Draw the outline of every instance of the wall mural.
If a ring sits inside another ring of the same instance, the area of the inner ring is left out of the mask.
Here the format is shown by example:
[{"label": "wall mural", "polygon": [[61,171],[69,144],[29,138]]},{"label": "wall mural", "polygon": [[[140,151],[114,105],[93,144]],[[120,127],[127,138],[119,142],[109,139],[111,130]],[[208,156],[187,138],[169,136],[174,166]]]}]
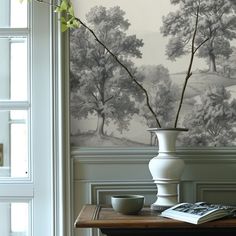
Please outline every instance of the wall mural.
[{"label": "wall mural", "polygon": [[[191,77],[186,91],[178,125],[178,127],[186,127],[190,129],[181,139],[181,145],[188,146],[231,146],[236,144],[236,14],[235,1],[223,0],[216,1],[212,0],[129,0],[76,0],[74,4],[80,18],[84,20],[89,27],[93,29],[99,38],[123,62],[148,91],[153,109],[157,112],[163,127],[173,127],[174,118],[180,97],[185,76],[188,68],[190,51],[189,42],[196,16],[194,10],[199,3],[199,22],[196,40],[200,42],[206,37],[211,37],[198,51],[194,59]],[[71,145],[87,147],[114,146],[141,146],[153,144],[152,136],[146,129],[154,126],[153,120],[145,104],[145,99],[142,92],[132,81],[127,74],[107,52],[96,42],[91,34],[82,27],[72,30],[70,34],[70,70],[71,92]]]}]

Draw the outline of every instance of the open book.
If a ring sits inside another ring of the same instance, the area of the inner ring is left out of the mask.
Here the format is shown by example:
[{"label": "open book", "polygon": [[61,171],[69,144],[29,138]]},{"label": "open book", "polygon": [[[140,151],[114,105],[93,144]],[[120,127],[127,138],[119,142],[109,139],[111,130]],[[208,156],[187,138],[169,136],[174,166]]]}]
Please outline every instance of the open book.
[{"label": "open book", "polygon": [[214,220],[228,216],[232,217],[236,217],[236,206],[228,206],[216,204],[211,204],[204,202],[198,202],[193,204],[189,203],[181,203],[174,206],[166,210],[161,213],[161,216],[174,219],[191,223],[196,224],[200,224],[205,222]]}]

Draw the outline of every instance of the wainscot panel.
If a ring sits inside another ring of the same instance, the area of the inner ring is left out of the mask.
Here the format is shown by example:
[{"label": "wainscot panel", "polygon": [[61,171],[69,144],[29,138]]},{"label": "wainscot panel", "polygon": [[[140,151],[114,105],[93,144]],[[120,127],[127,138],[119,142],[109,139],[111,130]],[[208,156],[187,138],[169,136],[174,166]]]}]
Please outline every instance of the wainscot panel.
[{"label": "wainscot panel", "polygon": [[[138,149],[122,148],[118,148],[114,149],[110,148],[73,148],[71,154],[73,165],[74,209],[74,218],[76,218],[83,205],[87,203],[100,204],[110,204],[110,196],[117,194],[131,194],[129,193],[141,194],[145,196],[145,205],[149,205],[154,201],[156,193],[156,189],[148,169],[148,163],[151,158],[157,154],[156,148],[142,148]],[[232,204],[236,205],[236,152],[232,149],[229,148],[225,149],[203,149],[199,150],[193,149],[178,149],[179,157],[184,159],[186,165],[179,188],[180,194],[180,201],[185,202],[206,201],[216,203]],[[83,230],[75,229],[75,236],[95,236],[101,234],[96,230]]]}]

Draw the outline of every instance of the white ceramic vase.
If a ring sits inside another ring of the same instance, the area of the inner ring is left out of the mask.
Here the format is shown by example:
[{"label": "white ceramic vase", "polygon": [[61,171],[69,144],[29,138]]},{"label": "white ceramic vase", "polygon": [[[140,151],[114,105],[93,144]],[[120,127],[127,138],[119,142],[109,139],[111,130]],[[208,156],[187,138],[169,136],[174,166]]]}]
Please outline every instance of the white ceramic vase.
[{"label": "white ceramic vase", "polygon": [[149,169],[153,178],[154,183],[157,185],[157,199],[151,206],[151,210],[162,211],[178,203],[179,201],[179,191],[178,189],[180,181],[181,176],[184,169],[184,161],[177,156],[176,151],[176,140],[179,133],[184,131],[188,131],[188,129],[178,128],[156,128],[148,130],[155,133],[158,139],[159,151],[158,155],[151,159],[149,163]]}]

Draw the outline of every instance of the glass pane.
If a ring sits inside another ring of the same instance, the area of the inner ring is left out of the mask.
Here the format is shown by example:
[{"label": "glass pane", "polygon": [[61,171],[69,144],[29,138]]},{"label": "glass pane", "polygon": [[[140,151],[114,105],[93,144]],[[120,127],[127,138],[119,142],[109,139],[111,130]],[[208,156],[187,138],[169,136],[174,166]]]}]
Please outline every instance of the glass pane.
[{"label": "glass pane", "polygon": [[11,79],[10,77],[11,83],[11,100],[27,100],[27,40],[25,39],[14,39],[16,40],[12,40],[11,47]]},{"label": "glass pane", "polygon": [[16,119],[21,120],[27,120],[27,112],[23,110],[12,110],[10,113],[10,119],[13,120],[18,120]]},{"label": "glass pane", "polygon": [[28,169],[29,163],[28,158],[29,154],[28,149],[28,140],[29,126],[27,121],[28,113],[27,111],[15,111],[0,111],[0,131],[1,129],[0,136],[0,177],[6,177],[21,178],[28,177]]},{"label": "glass pane", "polygon": [[23,1],[21,4],[19,0],[11,0],[11,18],[11,27],[16,28],[25,27],[23,28],[27,27],[27,1]]},{"label": "glass pane", "polygon": [[23,1],[21,4],[19,0],[1,0],[0,3],[0,27],[5,27],[10,28],[8,27],[15,28],[26,28],[27,26],[27,1]]},{"label": "glass pane", "polygon": [[0,85],[1,83],[0,92],[0,99],[11,100],[27,100],[27,75],[28,77],[27,68],[27,38],[0,38],[0,51],[5,56],[0,58]]},{"label": "glass pane", "polygon": [[27,128],[25,124],[11,124],[11,177],[24,177],[28,176],[28,155],[27,134]]},{"label": "glass pane", "polygon": [[30,228],[30,221],[29,223],[30,217],[30,206],[28,202],[5,202],[1,201],[0,204],[0,235],[3,236],[28,236],[30,231],[29,226]]}]

